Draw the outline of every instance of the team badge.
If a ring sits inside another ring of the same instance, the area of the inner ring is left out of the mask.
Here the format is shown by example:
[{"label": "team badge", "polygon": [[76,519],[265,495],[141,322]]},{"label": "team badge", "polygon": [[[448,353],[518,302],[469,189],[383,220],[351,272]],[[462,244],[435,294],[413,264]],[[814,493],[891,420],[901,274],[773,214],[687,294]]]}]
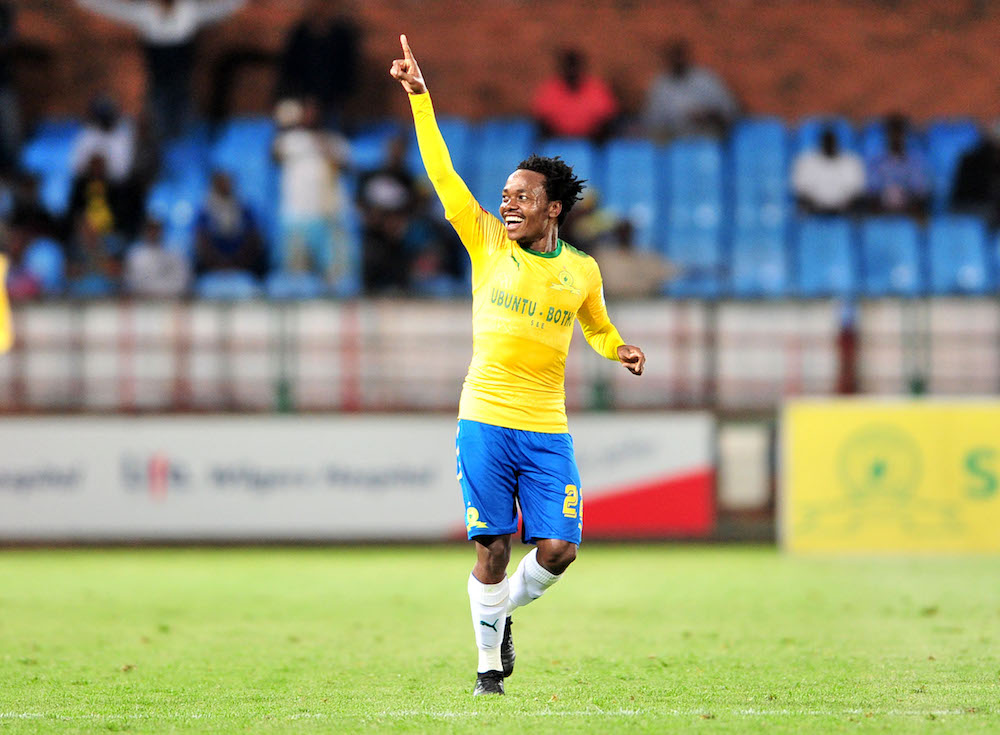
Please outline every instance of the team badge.
[{"label": "team badge", "polygon": [[573,275],[564,268],[558,275],[559,283],[557,284],[550,284],[551,289],[563,291],[567,291],[576,295],[580,295],[580,290],[575,287],[575,283]]}]

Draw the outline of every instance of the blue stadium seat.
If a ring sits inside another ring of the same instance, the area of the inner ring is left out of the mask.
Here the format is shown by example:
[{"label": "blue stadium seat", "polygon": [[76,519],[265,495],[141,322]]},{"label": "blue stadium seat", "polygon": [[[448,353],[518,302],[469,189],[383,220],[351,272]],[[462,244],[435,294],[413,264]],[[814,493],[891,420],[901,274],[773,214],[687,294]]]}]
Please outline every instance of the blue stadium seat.
[{"label": "blue stadium seat", "polygon": [[542,142],[539,151],[539,155],[549,157],[560,156],[566,163],[572,167],[576,176],[586,180],[586,187],[597,191],[600,196],[604,194],[604,186],[603,167],[599,150],[594,144],[587,140],[578,138],[553,138]]},{"label": "blue stadium seat", "polygon": [[723,210],[722,151],[719,142],[703,139],[693,139],[672,143],[665,152],[666,187],[669,194],[665,232],[666,240],[666,255],[681,271],[668,285],[667,294],[682,297],[698,297],[711,298],[719,295],[724,272],[722,245]]},{"label": "blue stadium seat", "polygon": [[72,185],[71,156],[80,127],[79,123],[72,121],[50,121],[40,125],[34,137],[22,147],[20,155],[21,165],[25,170],[38,178],[40,186],[39,195],[43,205],[53,215],[60,216],[64,214],[68,206]]},{"label": "blue stadium seat", "polygon": [[914,220],[904,217],[877,217],[865,221],[862,225],[860,243],[863,294],[874,297],[895,296],[915,296],[924,291],[920,256],[921,248],[919,228]]},{"label": "blue stadium seat", "polygon": [[536,134],[534,123],[527,118],[516,118],[510,119],[496,118],[483,122],[476,134],[476,145],[471,157],[472,174],[466,180],[472,192],[482,207],[495,214],[500,205],[500,193],[509,174],[514,171],[517,164],[533,152]]},{"label": "blue stadium seat", "polygon": [[788,171],[789,165],[787,132],[783,122],[772,118],[751,118],[738,122],[731,137],[733,164],[733,200],[735,223],[742,228],[762,228],[770,230],[783,230],[791,211],[789,192]]},{"label": "blue stadium seat", "polygon": [[745,229],[738,227],[733,235],[730,259],[729,289],[736,298],[773,298],[785,296],[788,290],[789,268],[785,231],[781,229]]},{"label": "blue stadium seat", "polygon": [[[468,177],[471,173],[471,166],[469,160],[473,142],[473,131],[469,124],[464,118],[451,116],[437,117],[439,128],[447,146],[451,159],[456,171],[464,178]],[[407,151],[407,168],[416,175],[425,176],[425,171],[416,138],[415,130],[410,125],[409,138],[409,147]]]},{"label": "blue stadium seat", "polygon": [[941,213],[947,210],[950,202],[952,189],[958,166],[963,155],[979,143],[981,136],[979,129],[974,121],[966,119],[936,120],[927,129],[927,138],[928,160],[932,170],[933,184],[932,206],[935,212]]},{"label": "blue stadium seat", "polygon": [[62,247],[57,241],[44,237],[33,240],[26,249],[23,256],[23,266],[38,279],[43,294],[51,296],[60,294],[64,290],[66,283],[66,266],[65,257]]},{"label": "blue stadium seat", "polygon": [[654,249],[661,239],[658,230],[662,224],[663,184],[660,180],[658,165],[659,156],[656,146],[647,141],[633,140],[613,140],[607,146],[605,153],[605,187],[601,197],[604,206],[620,218],[629,218],[634,228],[636,247],[645,250]]},{"label": "blue stadium seat", "polygon": [[176,182],[162,180],[153,185],[147,197],[146,209],[148,214],[162,223],[164,227],[164,238],[167,247],[190,257],[193,252],[193,240],[195,219],[207,192],[207,182],[193,178]]},{"label": "blue stadium seat", "polygon": [[296,273],[274,272],[265,279],[265,291],[268,298],[282,300],[299,300],[320,298],[328,291],[324,280],[313,273]]},{"label": "blue stadium seat", "polygon": [[70,298],[88,299],[93,298],[106,298],[116,295],[118,290],[117,284],[110,279],[100,274],[90,274],[69,281],[66,293]]},{"label": "blue stadium seat", "polygon": [[248,272],[234,270],[208,273],[199,277],[196,283],[195,290],[197,297],[205,299],[230,301],[252,299],[260,295],[260,287],[253,275]]},{"label": "blue stadium seat", "polygon": [[826,128],[829,124],[833,125],[841,149],[858,152],[857,139],[852,123],[844,117],[830,116],[818,116],[801,119],[794,137],[793,146],[793,152],[797,154],[805,150],[810,150],[818,148],[822,130]]},{"label": "blue stadium seat", "polygon": [[841,296],[853,295],[857,290],[855,235],[853,226],[847,219],[838,217],[805,218],[800,222],[794,239],[797,270],[796,284],[799,295],[804,297]]},{"label": "blue stadium seat", "polygon": [[928,229],[928,241],[931,291],[936,294],[980,294],[990,292],[995,286],[988,255],[988,239],[986,225],[979,218],[964,216],[941,216],[933,218]]},{"label": "blue stadium seat", "polygon": [[389,142],[393,139],[406,132],[398,120],[381,120],[370,123],[357,132],[350,140],[352,165],[359,171],[367,171],[379,168],[385,164]]}]

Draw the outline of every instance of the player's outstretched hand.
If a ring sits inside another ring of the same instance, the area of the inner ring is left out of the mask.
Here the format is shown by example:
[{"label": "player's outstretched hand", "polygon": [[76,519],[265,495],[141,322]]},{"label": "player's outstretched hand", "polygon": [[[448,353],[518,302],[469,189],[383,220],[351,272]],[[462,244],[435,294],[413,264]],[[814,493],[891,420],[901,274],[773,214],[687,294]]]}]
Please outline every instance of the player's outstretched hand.
[{"label": "player's outstretched hand", "polygon": [[398,80],[409,94],[422,94],[426,92],[426,86],[420,70],[409,46],[405,35],[401,35],[400,40],[403,52],[405,58],[394,60],[389,72],[392,77]]},{"label": "player's outstretched hand", "polygon": [[646,359],[644,354],[639,347],[632,345],[620,345],[617,350],[618,359],[622,365],[632,373],[636,375],[641,375],[643,371]]}]

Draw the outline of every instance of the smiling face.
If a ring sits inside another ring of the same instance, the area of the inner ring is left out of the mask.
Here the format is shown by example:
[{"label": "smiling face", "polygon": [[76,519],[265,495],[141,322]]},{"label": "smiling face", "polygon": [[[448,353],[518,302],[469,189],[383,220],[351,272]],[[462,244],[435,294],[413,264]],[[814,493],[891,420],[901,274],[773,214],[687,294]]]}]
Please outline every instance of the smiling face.
[{"label": "smiling face", "polygon": [[550,202],[545,191],[545,176],[538,172],[518,169],[509,176],[502,192],[500,215],[506,226],[508,238],[526,246],[546,238],[551,230],[557,226],[557,219],[562,209],[562,203],[558,201]]}]

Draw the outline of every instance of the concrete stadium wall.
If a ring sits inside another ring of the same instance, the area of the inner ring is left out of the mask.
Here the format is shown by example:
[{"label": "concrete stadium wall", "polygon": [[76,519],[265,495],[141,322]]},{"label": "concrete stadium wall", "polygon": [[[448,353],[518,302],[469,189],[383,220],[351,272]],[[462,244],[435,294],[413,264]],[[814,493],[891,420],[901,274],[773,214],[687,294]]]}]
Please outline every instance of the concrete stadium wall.
[{"label": "concrete stadium wall", "polygon": [[[277,303],[141,302],[51,303],[19,306],[15,312],[16,344],[11,354],[0,357],[0,412],[85,411],[433,411],[454,412],[471,355],[469,302],[382,301]],[[609,304],[610,314],[626,339],[643,347],[648,357],[647,373],[639,379],[593,353],[577,329],[567,361],[566,387],[569,410],[697,408],[771,413],[790,395],[831,395],[838,390],[841,306],[827,301],[705,303],[666,300]],[[1000,303],[991,299],[877,300],[861,304],[856,315],[858,383],[862,394],[905,394],[918,387],[935,394],[978,395],[994,393],[1000,385]]]}]

